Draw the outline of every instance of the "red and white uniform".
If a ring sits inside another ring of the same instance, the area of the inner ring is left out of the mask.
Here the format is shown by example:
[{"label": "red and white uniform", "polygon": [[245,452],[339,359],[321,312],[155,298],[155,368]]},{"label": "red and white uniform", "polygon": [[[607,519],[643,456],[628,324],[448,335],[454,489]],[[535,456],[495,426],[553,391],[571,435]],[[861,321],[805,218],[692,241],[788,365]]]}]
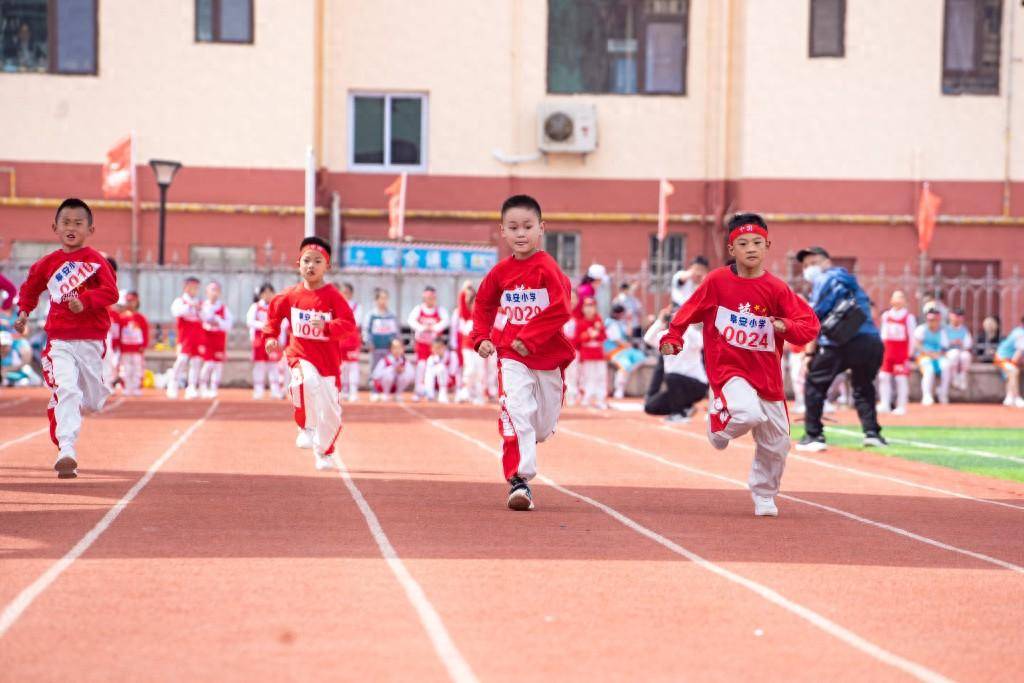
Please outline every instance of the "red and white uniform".
[{"label": "red and white uniform", "polygon": [[414,307],[410,313],[407,321],[413,333],[414,349],[417,361],[416,366],[416,373],[415,392],[417,396],[425,395],[425,382],[426,362],[431,353],[431,345],[434,339],[445,331],[449,323],[449,318],[445,309],[439,306],[430,307],[421,303]]},{"label": "red and white uniform", "polygon": [[107,308],[111,323],[106,339],[106,347],[103,366],[104,372],[104,379],[112,390],[118,377],[120,346],[120,312],[115,304]]},{"label": "red and white uniform", "polygon": [[342,362],[340,369],[343,395],[347,395],[349,401],[356,401],[358,396],[358,389],[360,382],[360,352],[362,345],[362,313],[361,306],[356,302],[347,300],[350,306],[357,327],[354,333],[347,336],[340,341]]},{"label": "red and white uniform", "polygon": [[125,310],[120,314],[119,321],[120,373],[125,385],[125,394],[130,395],[140,395],[144,368],[144,350],[148,347],[149,339],[149,324],[147,318],[137,311]]},{"label": "red and white uniform", "polygon": [[178,353],[167,386],[167,398],[176,398],[179,386],[187,371],[187,390],[186,398],[197,395],[205,334],[200,316],[201,300],[184,292],[171,304],[171,313],[177,322]]},{"label": "red and white uniform", "polygon": [[458,326],[459,353],[461,357],[461,384],[465,399],[479,405],[485,402],[487,394],[487,361],[479,356],[473,347],[471,335],[473,322],[471,309],[467,308],[465,318],[461,313]]},{"label": "red and white uniform", "polygon": [[910,365],[909,360],[912,356],[913,334],[917,324],[915,318],[906,308],[900,309],[891,308],[882,313],[879,327],[884,346],[884,353],[881,371],[893,375],[910,375]]},{"label": "red and white uniform", "polygon": [[593,318],[577,317],[575,321],[576,333],[575,344],[580,360],[580,380],[582,396],[581,406],[591,405],[604,409],[607,405],[607,362],[604,351],[604,343],[607,338],[606,327],[599,316]]},{"label": "red and white uniform", "polygon": [[[49,341],[42,355],[43,378],[53,392],[48,407],[51,438],[62,454],[75,455],[74,446],[81,427],[83,410],[94,411],[101,409],[110,392],[102,377],[102,360],[105,350],[105,341],[112,322],[107,308],[118,300],[116,275],[99,252],[89,247],[84,247],[71,252],[54,251],[32,265],[20,289],[18,303],[19,312],[31,313],[36,307],[42,291],[49,291],[50,307],[45,326]],[[79,313],[73,313],[67,304],[77,298],[85,308]]]},{"label": "red and white uniform", "polygon": [[268,381],[273,398],[281,397],[281,375],[278,364],[281,359],[281,354],[278,350],[269,355],[265,347],[266,338],[263,331],[268,319],[269,309],[269,302],[260,299],[252,304],[246,313],[246,321],[252,346],[253,374],[253,399],[262,399]]},{"label": "red and white uniform", "polygon": [[[564,372],[564,379],[566,391],[565,398],[567,404],[571,406],[579,402],[581,396],[580,389],[580,360],[577,346],[577,350],[573,360],[566,368]],[[565,323],[562,330],[564,335],[575,343],[577,324],[577,320],[575,316],[570,316],[569,320]]]},{"label": "red and white uniform", "polygon": [[[564,389],[562,373],[575,356],[575,350],[561,330],[570,316],[569,305],[571,283],[550,255],[541,251],[525,259],[510,257],[497,263],[483,280],[474,305],[471,338],[475,350],[486,340],[493,340],[499,359],[500,418],[499,427],[503,440],[503,467],[506,480],[518,476],[528,480],[536,475],[536,444],[545,440],[554,433],[563,400]],[[523,357],[512,348],[512,342],[519,340],[530,353]]]},{"label": "red and white uniform", "polygon": [[202,305],[200,312],[205,338],[203,349],[203,364],[200,377],[200,386],[208,397],[216,397],[223,372],[223,365],[226,353],[227,336],[233,324],[233,317],[226,305],[221,301],[205,300]]},{"label": "red and white uniform", "polygon": [[[338,339],[354,332],[357,328],[349,306],[338,290],[328,283],[314,290],[307,289],[303,282],[279,293],[271,302],[264,334],[276,339],[280,333],[282,322],[288,319],[292,335],[284,352],[292,374],[290,389],[295,409],[294,418],[299,427],[308,431],[312,440],[314,452],[319,458],[333,453],[335,441],[341,429],[340,382],[338,374],[341,360]],[[323,321],[322,330],[312,325],[315,320]]]},{"label": "red and white uniform", "polygon": [[441,402],[448,402],[448,393],[455,389],[459,369],[458,354],[448,347],[440,355],[432,354],[427,360],[426,374],[425,378],[426,398],[435,399]]},{"label": "red and white uniform", "polygon": [[[753,493],[771,497],[777,494],[790,445],[788,416],[786,411],[781,368],[782,341],[802,346],[817,338],[820,326],[813,310],[780,279],[768,273],[755,278],[742,278],[728,266],[712,271],[677,312],[662,342],[681,347],[683,334],[690,324],[703,323],[704,353],[712,396],[709,430],[721,438],[734,439],[751,430],[755,441],[755,453],[748,482]],[[787,330],[782,333],[775,332],[771,319],[781,320]]]},{"label": "red and white uniform", "polygon": [[414,381],[415,369],[407,360],[404,354],[397,357],[389,353],[379,359],[371,374],[371,380],[377,393],[386,397],[396,397],[406,390]]}]

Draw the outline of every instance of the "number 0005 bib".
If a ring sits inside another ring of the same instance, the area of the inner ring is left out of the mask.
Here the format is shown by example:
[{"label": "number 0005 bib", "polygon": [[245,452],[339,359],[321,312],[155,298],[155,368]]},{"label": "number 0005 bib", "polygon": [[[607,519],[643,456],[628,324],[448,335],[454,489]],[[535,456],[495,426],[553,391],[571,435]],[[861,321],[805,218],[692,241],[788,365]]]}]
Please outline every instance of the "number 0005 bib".
[{"label": "number 0005 bib", "polygon": [[311,324],[315,320],[322,320],[326,325],[331,319],[331,314],[326,312],[291,308],[291,322],[292,334],[296,337],[305,339],[324,340],[327,338],[324,329],[317,329]]},{"label": "number 0005 bib", "polygon": [[733,346],[747,350],[753,351],[774,352],[776,348],[774,330],[772,323],[768,317],[758,316],[747,313],[740,313],[719,305],[716,316],[715,327],[726,342]]}]

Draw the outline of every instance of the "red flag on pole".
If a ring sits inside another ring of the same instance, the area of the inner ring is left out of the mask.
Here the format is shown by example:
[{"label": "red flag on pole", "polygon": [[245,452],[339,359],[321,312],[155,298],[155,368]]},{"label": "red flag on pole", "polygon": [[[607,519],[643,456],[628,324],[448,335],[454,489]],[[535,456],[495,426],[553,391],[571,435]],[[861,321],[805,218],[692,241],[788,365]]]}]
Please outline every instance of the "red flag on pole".
[{"label": "red flag on pole", "polygon": [[917,226],[919,237],[919,250],[923,252],[927,251],[934,234],[938,211],[942,201],[940,197],[931,192],[929,183],[925,182],[922,187],[917,216]]},{"label": "red flag on pole", "polygon": [[659,242],[664,240],[667,233],[668,211],[668,197],[674,193],[674,186],[670,184],[666,179],[662,178],[659,184],[659,202],[658,221],[657,238]]},{"label": "red flag on pole", "polygon": [[128,136],[117,142],[106,154],[106,159],[102,169],[102,190],[105,198],[129,198],[133,196],[132,140],[132,136]]},{"label": "red flag on pole", "polygon": [[400,176],[385,189],[385,194],[389,197],[388,202],[389,224],[388,234],[390,239],[402,239],[404,235],[404,221],[407,174],[403,172]]}]

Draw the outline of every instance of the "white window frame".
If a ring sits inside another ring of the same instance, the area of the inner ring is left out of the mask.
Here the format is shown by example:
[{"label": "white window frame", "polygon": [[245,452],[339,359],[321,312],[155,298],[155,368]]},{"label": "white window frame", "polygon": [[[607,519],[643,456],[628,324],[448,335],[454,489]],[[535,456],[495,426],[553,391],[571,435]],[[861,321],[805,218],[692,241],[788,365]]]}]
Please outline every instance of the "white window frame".
[{"label": "white window frame", "polygon": [[[428,147],[429,100],[428,93],[419,92],[350,91],[348,97],[348,168],[352,171],[379,173],[390,173],[399,172],[422,173],[427,171]],[[419,99],[421,103],[421,161],[419,165],[392,164],[390,160],[391,148],[391,98]],[[384,99],[384,127],[385,135],[384,146],[385,164],[367,164],[355,162],[355,101],[356,97],[376,97]]]}]

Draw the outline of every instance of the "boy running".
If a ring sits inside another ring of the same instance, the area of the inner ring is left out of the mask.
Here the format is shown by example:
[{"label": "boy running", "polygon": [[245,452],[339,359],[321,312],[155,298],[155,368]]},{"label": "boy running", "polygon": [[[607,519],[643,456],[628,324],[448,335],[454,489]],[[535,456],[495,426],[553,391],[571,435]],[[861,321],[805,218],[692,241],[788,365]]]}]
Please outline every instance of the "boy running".
[{"label": "boy running", "polygon": [[764,260],[770,247],[766,222],[758,214],[736,214],[729,222],[728,253],[736,260],[733,265],[712,271],[675,315],[668,332],[661,341],[661,353],[673,356],[681,351],[684,331],[693,323],[703,323],[704,350],[712,397],[709,407],[708,436],[713,447],[722,451],[734,439],[752,431],[755,443],[755,454],[748,480],[757,516],[778,516],[775,501],[790,446],[789,423],[783,390],[781,363],[783,341],[798,345],[810,343],[818,336],[819,323],[812,309],[782,281],[765,270]]},{"label": "boy running", "polygon": [[[544,234],[541,207],[535,199],[526,195],[515,195],[505,200],[501,210],[501,233],[513,254],[496,264],[482,281],[473,309],[472,345],[484,359],[496,353],[498,358],[500,397],[499,431],[503,438],[503,470],[510,487],[507,505],[512,510],[530,510],[534,508],[532,493],[527,482],[536,475],[536,445],[554,434],[563,398],[563,371],[575,357],[575,350],[561,330],[570,317],[569,302],[571,283],[552,257],[540,249]],[[497,329],[492,333],[497,316]]]},{"label": "boy running", "polygon": [[176,400],[181,381],[187,372],[187,384],[185,399],[192,399],[198,396],[198,385],[205,335],[200,317],[201,301],[198,297],[200,282],[198,278],[189,276],[185,281],[182,294],[172,302],[171,313],[177,324],[177,342],[178,352],[167,386],[167,398]]},{"label": "boy running", "polygon": [[119,298],[114,271],[99,252],[84,245],[95,229],[91,210],[83,200],[69,197],[58,208],[52,228],[62,247],[32,265],[19,293],[18,303],[19,313],[14,325],[16,331],[25,335],[28,315],[36,308],[41,292],[49,290],[50,307],[45,326],[48,342],[41,359],[45,382],[53,393],[48,406],[51,439],[59,450],[54,466],[59,478],[76,478],[78,464],[75,445],[81,427],[83,410],[99,411],[111,392],[103,380],[103,358],[105,342],[111,321],[107,307],[115,303]]},{"label": "boy running", "polygon": [[139,311],[139,297],[137,292],[130,291],[125,294],[124,310],[120,313],[119,326],[120,375],[124,383],[124,392],[126,396],[141,396],[141,391],[144,368],[144,353],[149,341],[149,322]]},{"label": "boy running", "polygon": [[279,347],[278,338],[283,320],[290,320],[291,338],[284,353],[292,374],[290,389],[295,409],[294,417],[299,427],[310,440],[317,470],[333,469],[331,456],[341,427],[340,382],[339,374],[340,354],[339,339],[355,333],[357,329],[349,306],[339,291],[323,279],[330,265],[331,252],[328,244],[318,237],[306,237],[301,243],[298,264],[302,282],[282,292],[271,301],[267,324],[263,330],[267,354],[277,353]]}]

